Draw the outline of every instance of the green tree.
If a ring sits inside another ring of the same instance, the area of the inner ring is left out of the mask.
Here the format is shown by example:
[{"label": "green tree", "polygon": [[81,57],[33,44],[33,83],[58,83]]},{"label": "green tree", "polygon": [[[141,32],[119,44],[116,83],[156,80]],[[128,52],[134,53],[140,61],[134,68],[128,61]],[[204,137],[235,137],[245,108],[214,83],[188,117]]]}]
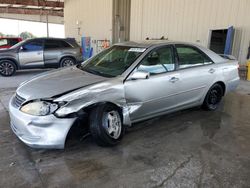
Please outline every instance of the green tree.
[{"label": "green tree", "polygon": [[36,37],[31,33],[26,31],[24,33],[23,31],[20,35],[21,38],[25,40],[25,39],[34,38]]}]

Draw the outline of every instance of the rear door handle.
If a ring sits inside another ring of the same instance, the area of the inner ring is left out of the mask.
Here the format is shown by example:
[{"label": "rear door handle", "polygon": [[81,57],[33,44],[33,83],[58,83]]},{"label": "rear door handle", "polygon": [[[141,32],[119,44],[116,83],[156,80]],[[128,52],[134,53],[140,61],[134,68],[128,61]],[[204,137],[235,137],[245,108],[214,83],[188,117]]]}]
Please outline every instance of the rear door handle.
[{"label": "rear door handle", "polygon": [[169,81],[173,83],[174,83],[180,79],[176,77],[172,77]]},{"label": "rear door handle", "polygon": [[211,70],[210,68],[208,72],[212,74],[213,73],[215,72],[215,69],[211,68]]}]

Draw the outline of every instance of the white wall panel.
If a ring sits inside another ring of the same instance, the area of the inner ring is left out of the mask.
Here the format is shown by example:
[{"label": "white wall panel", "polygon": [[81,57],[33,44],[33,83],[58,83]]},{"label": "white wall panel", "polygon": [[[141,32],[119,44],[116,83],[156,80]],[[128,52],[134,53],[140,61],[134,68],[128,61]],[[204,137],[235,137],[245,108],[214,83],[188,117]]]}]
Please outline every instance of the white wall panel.
[{"label": "white wall panel", "polygon": [[[65,33],[66,37],[74,37],[80,40],[81,35],[87,36],[91,36],[95,40],[102,39],[106,39],[110,40],[112,35],[112,0],[65,0],[64,2],[65,4],[64,13]],[[80,35],[79,35],[77,27],[80,27]],[[79,25],[75,24],[78,20]]]},{"label": "white wall panel", "polygon": [[131,5],[131,21],[130,40],[143,40],[147,37],[154,38],[160,38],[162,35],[171,40],[185,41],[198,43],[204,46],[208,45],[209,30],[214,29],[222,29],[227,28],[232,25],[236,28],[236,34],[234,43],[233,54],[237,56],[239,55],[239,59],[241,62],[245,62],[250,39],[250,23],[249,19],[250,15],[250,0],[132,0]]}]

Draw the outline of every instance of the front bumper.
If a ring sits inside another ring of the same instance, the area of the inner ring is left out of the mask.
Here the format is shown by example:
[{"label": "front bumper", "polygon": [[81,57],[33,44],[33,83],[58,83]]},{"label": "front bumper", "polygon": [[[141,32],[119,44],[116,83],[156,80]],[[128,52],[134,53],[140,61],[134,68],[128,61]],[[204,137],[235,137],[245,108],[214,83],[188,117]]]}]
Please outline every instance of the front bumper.
[{"label": "front bumper", "polygon": [[58,118],[52,114],[47,116],[34,116],[26,114],[22,112],[12,104],[13,97],[9,103],[10,124],[13,131],[19,139],[29,146],[35,148],[43,148],[64,149],[65,142],[68,132],[73,124],[77,118]]}]

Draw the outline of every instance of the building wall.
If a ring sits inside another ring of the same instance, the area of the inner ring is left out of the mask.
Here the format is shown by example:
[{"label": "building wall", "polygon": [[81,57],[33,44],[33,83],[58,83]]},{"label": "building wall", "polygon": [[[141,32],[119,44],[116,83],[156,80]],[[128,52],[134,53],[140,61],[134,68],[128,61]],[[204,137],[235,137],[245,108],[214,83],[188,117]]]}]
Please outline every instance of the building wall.
[{"label": "building wall", "polygon": [[103,39],[111,40],[112,32],[112,0],[65,0],[64,16],[65,32],[66,37],[74,37],[80,42],[81,36],[91,36],[91,40],[105,40]]},{"label": "building wall", "polygon": [[147,37],[152,38],[158,38],[164,36],[170,40],[186,41],[200,44],[207,47],[209,43],[209,31],[213,29],[223,29],[233,25],[236,29],[233,47],[233,54],[238,58],[241,63],[245,63],[250,39],[250,1],[248,0],[132,0],[131,5],[131,11],[130,40],[143,40]]}]

